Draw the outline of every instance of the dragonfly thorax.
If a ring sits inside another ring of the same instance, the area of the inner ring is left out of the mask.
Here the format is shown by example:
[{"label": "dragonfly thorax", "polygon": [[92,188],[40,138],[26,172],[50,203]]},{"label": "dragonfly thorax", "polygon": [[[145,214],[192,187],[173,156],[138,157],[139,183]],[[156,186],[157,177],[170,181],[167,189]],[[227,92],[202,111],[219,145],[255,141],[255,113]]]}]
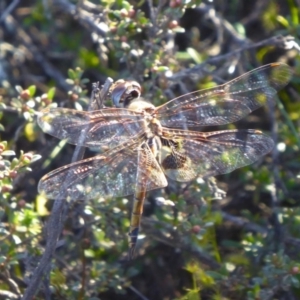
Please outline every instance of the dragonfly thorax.
[{"label": "dragonfly thorax", "polygon": [[145,129],[144,127],[145,134],[147,139],[151,139],[155,136],[161,136],[162,132],[162,127],[158,119],[155,118],[155,106],[146,100],[142,98],[136,98],[131,101],[127,107],[127,109],[136,111],[142,113],[144,117],[145,123],[144,122]]},{"label": "dragonfly thorax", "polygon": [[134,98],[136,99],[132,99],[129,104],[124,108],[135,111],[144,113],[150,115],[152,115],[153,114],[155,110],[155,106],[143,98]]}]

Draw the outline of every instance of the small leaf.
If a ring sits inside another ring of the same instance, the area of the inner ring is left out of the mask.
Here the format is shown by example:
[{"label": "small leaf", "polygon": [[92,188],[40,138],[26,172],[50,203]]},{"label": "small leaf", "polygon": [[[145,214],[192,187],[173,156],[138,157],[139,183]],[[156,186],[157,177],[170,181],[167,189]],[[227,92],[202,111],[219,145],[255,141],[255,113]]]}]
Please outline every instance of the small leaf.
[{"label": "small leaf", "polygon": [[77,110],[82,111],[83,109],[82,105],[80,103],[76,102],[75,101],[74,105],[76,109]]},{"label": "small leaf", "polygon": [[6,156],[12,156],[16,155],[14,151],[12,150],[6,150],[2,152],[1,155]]},{"label": "small leaf", "polygon": [[23,113],[23,118],[24,116],[25,120],[29,121],[31,119],[31,115],[30,112],[26,111]]},{"label": "small leaf", "polygon": [[50,88],[47,94],[48,99],[52,100],[55,94],[56,89],[57,88],[54,87]]},{"label": "small leaf", "polygon": [[122,1],[122,4],[123,8],[128,9],[126,10],[130,10],[132,7],[132,6],[129,2],[125,1]]},{"label": "small leaf", "polygon": [[33,97],[36,91],[36,87],[37,86],[33,85],[29,87],[28,88],[28,89],[30,93],[30,97]]},{"label": "small leaf", "polygon": [[276,19],[280,24],[286,28],[288,28],[289,24],[289,21],[287,19],[280,15],[279,14],[276,18]]},{"label": "small leaf", "polygon": [[71,79],[75,80],[76,79],[76,75],[74,70],[73,69],[69,69],[68,72],[68,77]]},{"label": "small leaf", "polygon": [[204,225],[204,227],[210,227],[214,226],[214,223],[212,222],[206,222]]},{"label": "small leaf", "polygon": [[66,79],[66,83],[71,84],[69,85],[74,85],[75,83],[73,79],[68,79],[70,78]]},{"label": "small leaf", "polygon": [[7,108],[6,104],[2,103],[0,103],[0,109],[3,110]]},{"label": "small leaf", "polygon": [[4,131],[5,130],[4,126],[0,123],[0,131]]},{"label": "small leaf", "polygon": [[141,25],[145,25],[149,23],[149,19],[146,18],[142,16],[138,18],[139,24]]},{"label": "small leaf", "polygon": [[12,237],[14,241],[15,244],[17,245],[22,243],[22,241],[18,235],[12,235]]},{"label": "small leaf", "polygon": [[18,86],[15,86],[16,91],[20,94],[22,93],[23,89],[21,86],[17,85]]},{"label": "small leaf", "polygon": [[41,194],[36,197],[36,209],[39,216],[48,216],[49,214],[49,212],[46,207],[47,199],[44,194]]},{"label": "small leaf", "polygon": [[31,160],[31,164],[32,163],[42,158],[42,156],[38,154],[34,154]]},{"label": "small leaf", "polygon": [[33,142],[38,138],[37,129],[36,131],[36,126],[35,124],[30,122],[29,124],[28,122],[24,128],[24,133],[26,137],[29,142]]},{"label": "small leaf", "polygon": [[191,47],[187,48],[186,52],[187,50],[187,52],[194,61],[195,63],[200,64],[202,61],[201,56],[198,51],[197,51],[193,48],[189,48]]},{"label": "small leaf", "polygon": [[80,67],[76,67],[75,71],[76,73],[76,79],[80,79],[83,73],[83,71]]},{"label": "small leaf", "polygon": [[161,66],[157,67],[156,71],[159,72],[165,72],[169,70],[169,67],[165,66]]},{"label": "small leaf", "polygon": [[13,159],[11,163],[11,169],[15,168],[19,163],[19,159],[17,158],[13,158]]}]

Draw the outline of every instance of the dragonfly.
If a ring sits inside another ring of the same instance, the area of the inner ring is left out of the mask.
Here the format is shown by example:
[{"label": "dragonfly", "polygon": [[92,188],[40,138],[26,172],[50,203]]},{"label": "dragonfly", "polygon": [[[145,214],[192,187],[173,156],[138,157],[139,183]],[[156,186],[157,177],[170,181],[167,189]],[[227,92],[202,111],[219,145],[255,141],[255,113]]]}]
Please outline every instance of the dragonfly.
[{"label": "dragonfly", "polygon": [[168,183],[167,178],[182,182],[187,182],[199,177],[205,178],[231,172],[236,169],[253,163],[272,150],[274,143],[271,137],[258,130],[253,129],[243,130],[225,130],[209,132],[198,131],[205,126],[224,125],[240,120],[251,112],[266,104],[274,105],[276,93],[288,83],[292,75],[290,67],[282,63],[273,63],[259,67],[224,84],[208,89],[192,92],[178,97],[156,108],[149,100],[140,97],[140,88],[139,83],[119,80],[111,88],[111,98],[115,106],[92,111],[80,111],[64,108],[47,108],[41,111],[38,117],[38,123],[44,132],[72,144],[102,150],[98,155],[59,168],[42,177],[38,185],[38,191],[53,199],[88,199],[121,197],[134,195],[129,234],[129,259],[133,258],[137,242],[145,198],[148,191],[166,187]]}]

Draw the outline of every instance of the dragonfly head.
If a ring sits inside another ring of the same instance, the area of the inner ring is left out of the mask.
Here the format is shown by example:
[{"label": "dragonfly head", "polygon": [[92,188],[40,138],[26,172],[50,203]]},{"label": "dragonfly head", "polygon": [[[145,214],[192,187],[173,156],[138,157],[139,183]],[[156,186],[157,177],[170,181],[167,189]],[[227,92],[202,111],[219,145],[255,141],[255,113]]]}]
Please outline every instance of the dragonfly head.
[{"label": "dragonfly head", "polygon": [[127,107],[130,103],[132,100],[137,99],[140,97],[141,91],[141,86],[136,81],[132,81],[118,80],[112,86],[110,90],[112,100],[115,106],[120,108],[123,107]]}]

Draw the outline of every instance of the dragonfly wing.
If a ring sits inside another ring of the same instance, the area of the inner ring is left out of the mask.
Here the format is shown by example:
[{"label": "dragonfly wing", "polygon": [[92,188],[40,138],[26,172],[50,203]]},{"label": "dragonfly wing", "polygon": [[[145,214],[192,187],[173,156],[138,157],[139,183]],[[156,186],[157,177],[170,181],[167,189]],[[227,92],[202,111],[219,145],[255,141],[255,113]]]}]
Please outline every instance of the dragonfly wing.
[{"label": "dragonfly wing", "polygon": [[121,149],[117,149],[108,156],[100,155],[73,163],[55,170],[44,176],[40,181],[38,187],[39,192],[44,192],[50,199],[62,199],[69,198],[72,200],[94,199],[100,197],[119,197],[134,194],[137,185],[138,163],[139,158],[147,162],[151,171],[147,173],[147,180],[146,189],[149,190],[159,188],[166,186],[166,179],[160,167],[150,151],[140,147],[135,143],[124,145]]},{"label": "dragonfly wing", "polygon": [[251,71],[222,85],[209,89],[193,92],[176,98],[157,108],[157,117],[163,126],[185,129],[202,126],[222,125],[234,122],[242,118],[254,110],[268,103],[273,103],[274,94],[289,82],[292,72],[289,66],[279,63],[275,63],[266,65]]},{"label": "dragonfly wing", "polygon": [[147,143],[145,143],[138,149],[138,169],[137,178],[138,190],[150,190],[155,189],[159,187],[164,187],[168,184],[165,176],[161,168],[149,147]]},{"label": "dragonfly wing", "polygon": [[164,135],[169,137],[165,140],[162,140],[161,159],[161,165],[164,172],[169,178],[183,182],[189,181],[193,179],[197,176],[204,177],[208,177],[228,173],[238,168],[251,164],[267,153],[273,148],[274,144],[273,140],[268,136],[257,130],[230,130],[202,133],[193,131],[169,130],[164,130]]},{"label": "dragonfly wing", "polygon": [[62,108],[52,108],[41,111],[38,119],[38,123],[42,130],[47,133],[60,139],[67,139],[68,143],[89,147],[100,147],[104,146],[110,148],[110,149],[141,133],[144,129],[143,128],[144,120],[140,113],[124,109],[120,109],[114,108],[88,112]]}]

